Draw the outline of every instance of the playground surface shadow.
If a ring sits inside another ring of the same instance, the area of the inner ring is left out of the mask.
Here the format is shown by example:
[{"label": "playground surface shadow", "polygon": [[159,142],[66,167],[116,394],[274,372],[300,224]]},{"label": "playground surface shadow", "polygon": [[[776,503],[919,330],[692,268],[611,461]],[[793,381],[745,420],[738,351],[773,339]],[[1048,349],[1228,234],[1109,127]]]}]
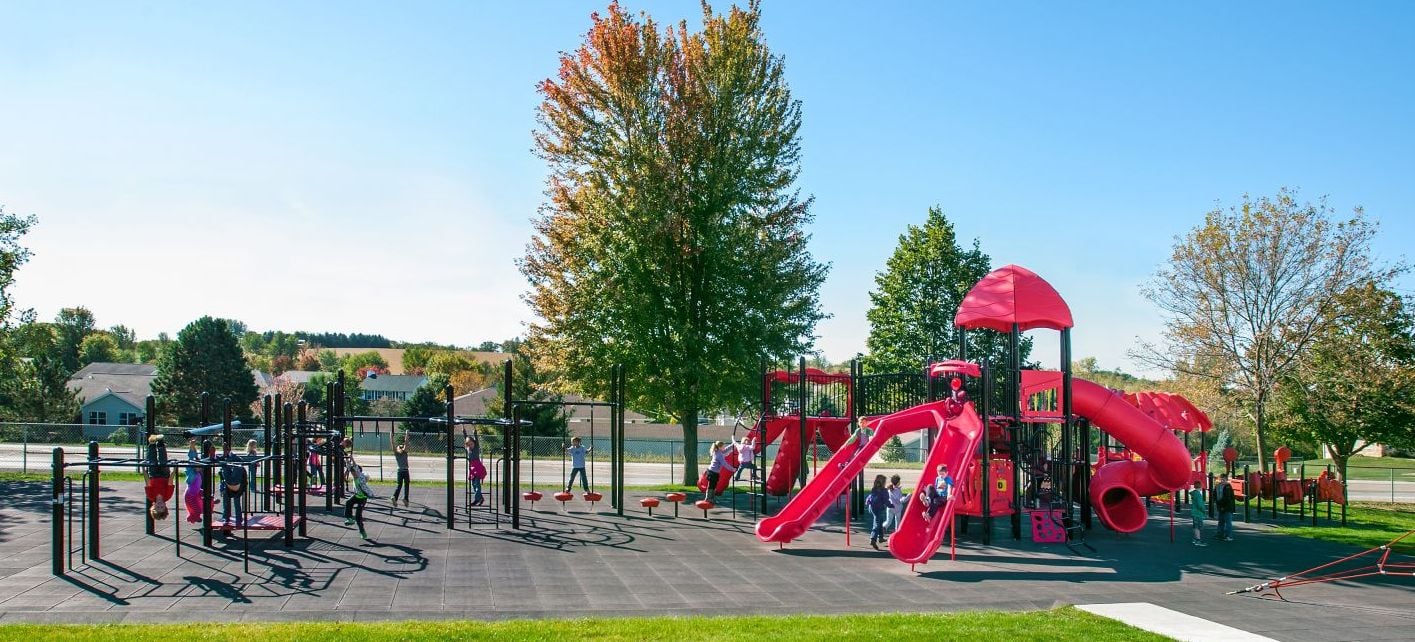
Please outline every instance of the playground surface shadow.
[{"label": "playground surface shadow", "polygon": [[1289,602],[1225,593],[1352,554],[1348,547],[1280,535],[1267,526],[1238,524],[1238,541],[1191,547],[1186,522],[1177,524],[1171,542],[1168,517],[1156,511],[1147,529],[1131,536],[1093,529],[1087,539],[1095,551],[1012,540],[1001,519],[988,546],[979,544],[979,526],[958,540],[956,559],[950,560],[947,544],[930,563],[912,568],[868,547],[868,533],[852,528],[849,543],[838,513],[786,547],[762,544],[753,536],[751,514],[718,509],[706,520],[701,511],[684,506],[676,519],[670,507],[647,516],[632,493],[623,518],[605,504],[543,502],[522,510],[522,529],[512,530],[509,518],[481,507],[468,515],[459,507],[457,529],[446,530],[442,489],[419,486],[409,509],[375,498],[365,514],[370,540],[343,524],[342,510],[326,513],[323,498],[310,498],[308,536],[285,548],[278,533],[252,533],[248,564],[241,537],[217,537],[210,548],[184,522],[181,526],[182,556],[176,557],[173,522],[160,522],[157,536],[144,536],[139,483],[103,483],[102,560],[84,560],[74,540],[73,564],[63,579],[51,575],[48,489],[41,484],[0,483],[0,589],[0,621],[87,622],[349,620],[431,618],[482,619],[761,613],[919,612],[988,609],[1031,610],[1066,604],[1149,602],[1281,640],[1409,639],[1415,624],[1415,578],[1384,578],[1298,587],[1285,592]]}]

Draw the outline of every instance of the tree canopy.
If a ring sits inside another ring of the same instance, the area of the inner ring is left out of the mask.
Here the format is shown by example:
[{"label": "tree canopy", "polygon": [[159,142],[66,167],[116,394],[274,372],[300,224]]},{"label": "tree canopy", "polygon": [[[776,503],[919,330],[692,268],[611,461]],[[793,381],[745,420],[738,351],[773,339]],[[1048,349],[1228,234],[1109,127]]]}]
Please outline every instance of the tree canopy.
[{"label": "tree canopy", "polygon": [[1335,321],[1324,325],[1298,364],[1284,377],[1278,397],[1284,412],[1275,424],[1283,435],[1329,447],[1329,451],[1344,479],[1349,458],[1376,443],[1415,448],[1415,324],[1415,319],[1399,295],[1368,282],[1344,292],[1336,301]]},{"label": "tree canopy", "polygon": [[1143,345],[1135,354],[1138,359],[1190,375],[1206,377],[1243,394],[1253,419],[1260,467],[1265,465],[1267,415],[1275,390],[1322,331],[1335,317],[1337,296],[1363,283],[1383,281],[1401,268],[1378,266],[1371,257],[1369,244],[1377,228],[1358,207],[1348,218],[1339,218],[1323,198],[1315,203],[1299,202],[1296,191],[1282,189],[1275,197],[1244,198],[1241,204],[1226,210],[1219,208],[1208,213],[1203,223],[1176,241],[1168,266],[1162,267],[1143,292],[1166,316],[1164,345]]},{"label": "tree canopy", "polygon": [[157,399],[159,411],[165,420],[184,426],[195,426],[200,418],[200,394],[205,391],[210,395],[212,414],[208,419],[214,421],[221,417],[223,401],[230,400],[239,416],[247,416],[259,393],[231,323],[227,320],[204,316],[187,325],[172,344],[159,358],[152,390]]},{"label": "tree canopy", "polygon": [[810,200],[795,187],[800,161],[801,107],[785,81],[783,60],[766,46],[757,2],[722,15],[703,5],[701,30],[663,29],[647,15],[634,16],[615,3],[595,16],[581,46],[561,55],[558,75],[542,82],[535,148],[549,166],[545,203],[535,222],[536,232],[520,265],[532,288],[525,297],[540,320],[529,329],[539,366],[562,373],[572,387],[599,397],[607,392],[612,365],[622,362],[633,375],[630,404],[646,412],[677,418],[684,429],[684,481],[697,482],[697,417],[702,409],[730,405],[752,395],[761,358],[783,358],[809,349],[815,323],[822,318],[817,293],[827,271],[807,251]]}]

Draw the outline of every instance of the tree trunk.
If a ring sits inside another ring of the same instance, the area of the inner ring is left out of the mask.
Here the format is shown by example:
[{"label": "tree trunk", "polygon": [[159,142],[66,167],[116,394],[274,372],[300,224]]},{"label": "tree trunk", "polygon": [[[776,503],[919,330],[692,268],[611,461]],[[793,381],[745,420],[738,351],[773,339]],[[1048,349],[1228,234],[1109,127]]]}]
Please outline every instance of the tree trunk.
[{"label": "tree trunk", "polygon": [[1333,447],[1331,454],[1333,462],[1336,466],[1339,478],[1343,482],[1347,482],[1347,468],[1349,461],[1350,455],[1337,453]]},{"label": "tree trunk", "polygon": [[1267,459],[1265,447],[1265,414],[1266,396],[1260,392],[1255,399],[1255,436],[1258,466],[1260,471],[1267,471],[1266,463]]},{"label": "tree trunk", "polygon": [[687,486],[696,486],[699,478],[697,454],[698,450],[698,408],[682,411],[683,445],[683,484]]}]

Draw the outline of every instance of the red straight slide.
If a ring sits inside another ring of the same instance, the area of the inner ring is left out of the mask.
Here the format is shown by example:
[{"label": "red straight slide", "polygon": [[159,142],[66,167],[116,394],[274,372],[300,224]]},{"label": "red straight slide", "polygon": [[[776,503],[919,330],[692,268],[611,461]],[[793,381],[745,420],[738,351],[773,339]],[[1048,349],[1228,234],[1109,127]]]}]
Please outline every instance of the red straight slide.
[{"label": "red straight slide", "polygon": [[[788,495],[794,485],[802,465],[810,465],[801,461],[800,452],[800,415],[772,418],[767,424],[767,439],[761,444],[770,444],[780,435],[781,440],[776,457],[767,477],[765,487],[767,492],[774,496]],[[838,450],[850,437],[848,418],[807,417],[807,443],[814,443],[817,432],[832,451]],[[765,454],[765,447],[759,447],[758,452]]]},{"label": "red straight slide", "polygon": [[[919,481],[915,486],[916,492],[909,497],[897,530],[889,539],[888,546],[891,553],[896,559],[909,564],[924,564],[939,548],[952,522],[964,482],[969,484],[979,457],[975,454],[985,429],[971,402],[966,404],[958,416],[946,419],[934,416],[934,411],[925,411],[930,416],[918,417],[912,415],[928,407],[921,406],[881,418],[874,424],[883,429],[886,422],[899,421],[916,427],[924,420],[937,421],[943,425],[936,441],[930,450]],[[921,489],[934,483],[939,464],[945,464],[955,481],[954,498],[930,520],[918,499]]]},{"label": "red straight slide", "polygon": [[[840,447],[818,472],[802,489],[799,494],[787,503],[777,515],[760,520],[755,528],[760,541],[786,543],[800,537],[848,487],[851,480],[862,471],[872,457],[892,437],[917,430],[943,426],[946,400],[926,404],[872,421],[879,427],[862,448],[857,445],[858,434]],[[918,421],[899,420],[886,422],[889,418],[912,413]],[[926,422],[931,412],[934,419]]]}]

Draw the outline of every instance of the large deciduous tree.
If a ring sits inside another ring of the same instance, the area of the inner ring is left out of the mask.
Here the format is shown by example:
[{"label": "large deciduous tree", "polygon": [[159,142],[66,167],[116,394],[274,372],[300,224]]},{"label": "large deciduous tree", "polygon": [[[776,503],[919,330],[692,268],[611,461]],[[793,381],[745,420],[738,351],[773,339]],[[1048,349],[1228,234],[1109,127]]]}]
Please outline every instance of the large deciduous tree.
[{"label": "large deciduous tree", "polygon": [[1415,326],[1415,319],[1399,296],[1370,282],[1347,291],[1337,300],[1336,321],[1324,325],[1306,353],[1279,386],[1279,400],[1286,411],[1275,425],[1283,434],[1321,445],[1326,445],[1344,480],[1350,457],[1377,443],[1405,447],[1415,446]]},{"label": "large deciduous tree", "polygon": [[191,323],[179,332],[175,342],[160,355],[152,390],[164,419],[185,426],[196,425],[200,418],[200,394],[205,391],[210,395],[212,414],[208,419],[214,421],[221,417],[223,403],[228,400],[234,404],[234,411],[240,416],[249,416],[248,412],[259,393],[231,323],[226,320],[205,316]]},{"label": "large deciduous tree", "polygon": [[798,192],[801,108],[785,81],[783,60],[767,48],[759,22],[758,3],[719,14],[703,4],[701,31],[691,32],[686,23],[664,30],[647,15],[634,16],[616,4],[596,16],[580,48],[561,56],[559,74],[542,82],[535,149],[548,164],[547,200],[535,222],[536,233],[520,266],[532,286],[526,298],[541,320],[530,327],[539,365],[563,374],[572,387],[599,397],[607,392],[612,364],[623,363],[633,375],[629,404],[647,412],[676,418],[684,430],[684,482],[697,482],[697,430],[699,411],[733,404],[751,395],[761,358],[784,358],[809,348],[815,322],[822,318],[817,293],[827,271],[807,251],[810,198]]},{"label": "large deciduous tree", "polygon": [[1382,281],[1401,268],[1378,266],[1370,255],[1369,244],[1377,229],[1358,207],[1348,218],[1339,218],[1323,198],[1315,203],[1300,202],[1295,191],[1283,189],[1274,197],[1245,198],[1240,206],[1210,211],[1201,225],[1176,241],[1170,261],[1144,289],[1145,295],[1159,307],[1167,318],[1163,345],[1142,345],[1134,354],[1141,360],[1187,374],[1214,379],[1222,386],[1242,393],[1253,419],[1260,467],[1265,467],[1268,414],[1277,386],[1337,314],[1336,297],[1361,283]]}]

